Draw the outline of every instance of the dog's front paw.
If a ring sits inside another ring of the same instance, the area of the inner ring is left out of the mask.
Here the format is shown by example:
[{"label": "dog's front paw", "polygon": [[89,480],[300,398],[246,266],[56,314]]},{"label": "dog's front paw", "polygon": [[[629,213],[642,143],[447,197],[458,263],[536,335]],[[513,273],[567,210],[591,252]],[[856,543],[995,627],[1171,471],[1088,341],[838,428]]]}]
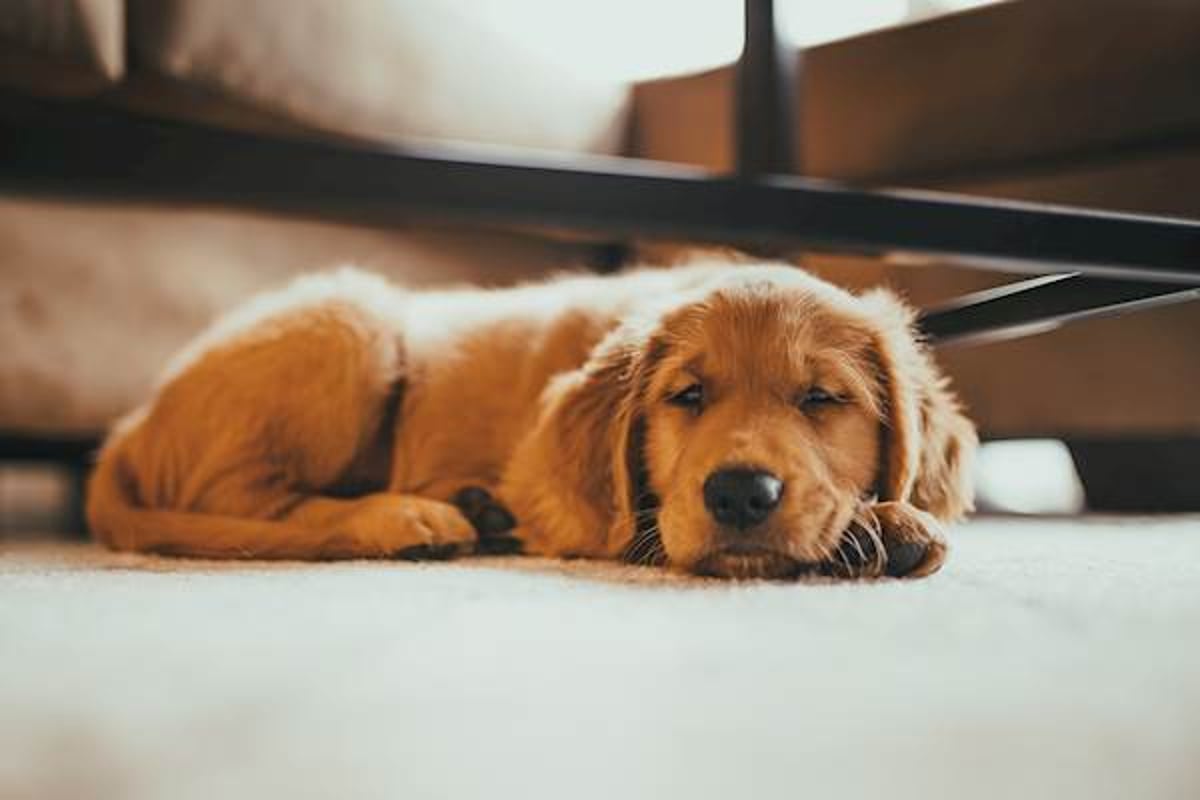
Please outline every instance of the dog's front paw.
[{"label": "dog's front paw", "polygon": [[518,553],[522,548],[521,540],[512,535],[516,525],[516,521],[512,514],[485,489],[477,486],[469,486],[458,491],[452,498],[452,502],[470,522],[478,535],[477,552],[481,554],[498,555]]},{"label": "dog's front paw", "polygon": [[915,578],[929,575],[937,571],[945,561],[948,548],[941,524],[931,515],[910,504],[901,502],[882,502],[871,507],[871,512],[877,520],[886,555],[885,574],[891,577]]},{"label": "dog's front paw", "polygon": [[867,515],[859,515],[843,533],[837,547],[829,558],[819,565],[818,574],[843,579],[865,579],[881,577],[887,568],[887,557],[883,547],[883,542],[874,519]]},{"label": "dog's front paw", "polygon": [[423,497],[381,493],[364,497],[354,501],[353,509],[340,524],[352,543],[347,552],[356,556],[391,557],[406,559],[440,559],[470,553],[478,536],[462,513],[452,505]]},{"label": "dog's front paw", "polygon": [[832,557],[822,565],[821,573],[836,578],[857,579],[884,577],[909,578],[923,577],[937,571],[945,561],[947,546],[940,524],[930,515],[907,503],[885,502],[876,504],[862,512],[844,533]]}]

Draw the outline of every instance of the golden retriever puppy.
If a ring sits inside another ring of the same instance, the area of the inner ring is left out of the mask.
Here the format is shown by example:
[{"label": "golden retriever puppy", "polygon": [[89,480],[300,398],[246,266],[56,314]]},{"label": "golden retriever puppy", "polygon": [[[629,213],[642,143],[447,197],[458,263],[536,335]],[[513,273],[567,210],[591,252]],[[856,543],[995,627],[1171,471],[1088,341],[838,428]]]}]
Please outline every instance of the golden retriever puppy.
[{"label": "golden retriever puppy", "polygon": [[95,536],[116,549],[201,557],[309,559],[446,556],[480,551],[631,560],[714,576],[782,579],[808,573],[842,576],[921,576],[935,571],[946,557],[941,525],[971,508],[969,466],[976,435],[912,328],[912,312],[885,290],[853,295],[793,267],[701,265],[603,277],[574,277],[503,290],[408,291],[351,268],[301,279],[282,291],[262,296],[218,322],[176,358],[148,403],[119,423],[103,449],[89,488],[88,521]]}]

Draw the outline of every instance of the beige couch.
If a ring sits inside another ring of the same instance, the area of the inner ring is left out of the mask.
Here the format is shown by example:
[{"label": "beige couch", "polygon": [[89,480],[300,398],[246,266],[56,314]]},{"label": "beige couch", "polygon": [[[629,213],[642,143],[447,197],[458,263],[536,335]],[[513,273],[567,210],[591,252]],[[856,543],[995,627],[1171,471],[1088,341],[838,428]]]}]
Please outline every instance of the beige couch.
[{"label": "beige couch", "polygon": [[[470,0],[356,0],[350,3],[298,0],[16,0],[0,7],[0,86],[34,94],[87,98],[148,113],[274,133],[391,141],[437,138],[550,149],[574,153],[617,153],[623,145],[628,87],[549,71],[528,56],[512,36],[477,23]],[[470,281],[501,284],[595,262],[595,246],[525,233],[410,224],[380,229],[216,208],[70,202],[0,193],[0,401],[0,435],[93,437],[144,394],[166,356],[229,303],[300,272],[353,261],[416,285]]]}]

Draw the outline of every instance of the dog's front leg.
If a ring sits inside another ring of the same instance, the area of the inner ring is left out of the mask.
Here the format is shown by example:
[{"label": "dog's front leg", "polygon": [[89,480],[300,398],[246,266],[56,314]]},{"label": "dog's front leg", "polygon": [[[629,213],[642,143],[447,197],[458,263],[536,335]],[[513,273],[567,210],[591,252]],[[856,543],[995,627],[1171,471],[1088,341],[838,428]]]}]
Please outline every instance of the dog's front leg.
[{"label": "dog's front leg", "polygon": [[905,502],[882,502],[872,506],[870,510],[878,523],[886,554],[885,574],[892,577],[914,578],[927,576],[939,570],[945,561],[949,549],[941,523],[931,514]]},{"label": "dog's front leg", "polygon": [[352,499],[309,497],[296,504],[285,517],[289,521],[301,523],[314,539],[306,542],[306,535],[295,535],[277,545],[281,550],[295,553],[299,557],[355,558],[394,557],[414,559],[443,558],[469,554],[476,549],[477,535],[463,513],[453,505],[424,497],[386,493],[375,493]]}]

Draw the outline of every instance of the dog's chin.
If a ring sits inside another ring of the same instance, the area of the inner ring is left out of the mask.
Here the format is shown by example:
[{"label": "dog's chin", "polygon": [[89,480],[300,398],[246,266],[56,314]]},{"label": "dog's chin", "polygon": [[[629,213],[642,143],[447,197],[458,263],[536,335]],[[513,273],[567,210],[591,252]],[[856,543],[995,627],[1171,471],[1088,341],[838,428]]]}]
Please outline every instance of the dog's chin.
[{"label": "dog's chin", "polygon": [[814,571],[816,565],[800,561],[786,554],[773,550],[757,548],[728,548],[710,552],[696,564],[693,570],[698,575],[739,580],[791,580]]}]

